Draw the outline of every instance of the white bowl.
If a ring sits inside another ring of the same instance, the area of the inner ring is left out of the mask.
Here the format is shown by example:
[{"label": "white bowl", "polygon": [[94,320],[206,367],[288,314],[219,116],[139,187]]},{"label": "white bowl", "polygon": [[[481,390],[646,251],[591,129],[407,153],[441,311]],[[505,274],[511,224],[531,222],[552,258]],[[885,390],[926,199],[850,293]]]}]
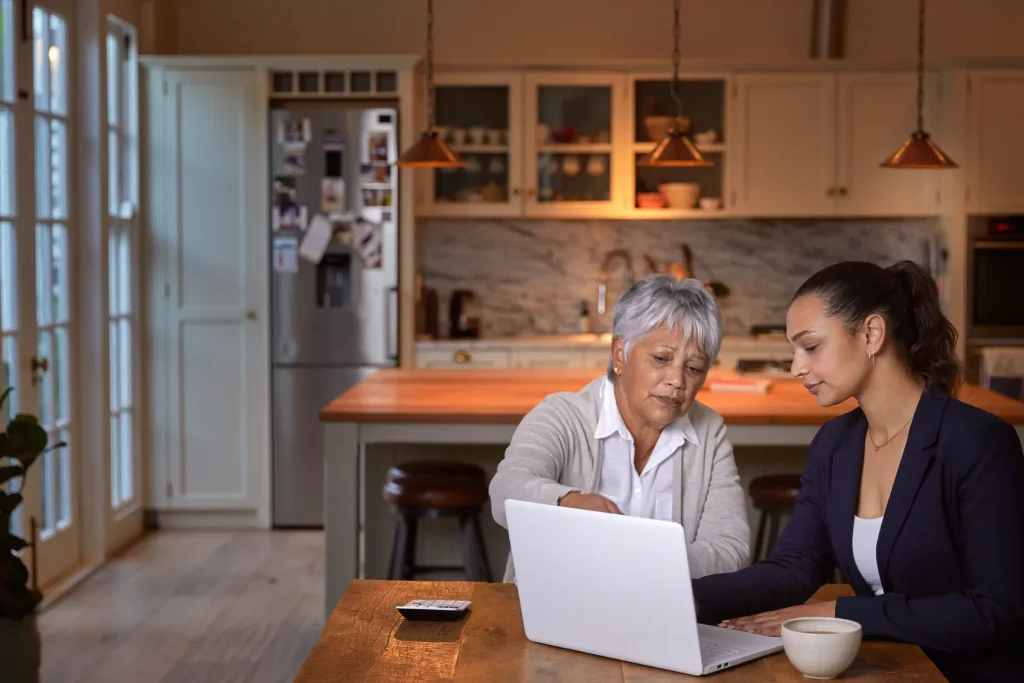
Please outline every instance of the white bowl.
[{"label": "white bowl", "polygon": [[700,208],[707,210],[716,210],[721,208],[722,204],[721,198],[715,197],[702,197],[699,201]]},{"label": "white bowl", "polygon": [[696,205],[699,198],[701,189],[699,183],[666,183],[658,185],[658,189],[665,198],[669,208],[687,209],[692,208]]},{"label": "white bowl", "polygon": [[781,626],[781,634],[785,653],[791,662],[806,678],[823,680],[835,678],[845,671],[855,659],[859,651],[862,638],[862,627],[858,623],[845,619],[822,617],[808,617],[786,620]]}]

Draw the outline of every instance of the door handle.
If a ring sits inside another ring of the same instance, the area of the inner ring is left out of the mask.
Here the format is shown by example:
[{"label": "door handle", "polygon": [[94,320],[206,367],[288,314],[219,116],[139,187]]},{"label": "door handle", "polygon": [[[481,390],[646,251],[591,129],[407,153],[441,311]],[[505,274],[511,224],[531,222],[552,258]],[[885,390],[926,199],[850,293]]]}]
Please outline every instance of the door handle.
[{"label": "door handle", "polygon": [[254,321],[257,319],[257,315],[255,311],[251,310],[247,312],[246,317],[249,320]]},{"label": "door handle", "polygon": [[48,360],[46,357],[40,358],[33,356],[31,360],[31,365],[33,373],[40,371],[44,372],[48,372]]}]

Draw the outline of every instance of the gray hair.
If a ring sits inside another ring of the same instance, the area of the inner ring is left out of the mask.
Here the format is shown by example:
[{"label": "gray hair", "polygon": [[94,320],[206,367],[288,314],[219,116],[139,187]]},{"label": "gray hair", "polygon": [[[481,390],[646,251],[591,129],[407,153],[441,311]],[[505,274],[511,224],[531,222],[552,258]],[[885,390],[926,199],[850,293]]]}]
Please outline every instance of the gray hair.
[{"label": "gray hair", "polygon": [[[722,317],[714,297],[698,280],[689,278],[678,281],[669,275],[660,274],[650,276],[634,284],[619,299],[613,311],[613,335],[621,337],[624,345],[624,353],[627,357],[634,343],[659,325],[666,324],[670,329],[677,328],[682,329],[686,341],[695,340],[698,346],[707,356],[710,363],[714,362],[720,350],[722,338]],[[607,368],[608,378],[614,381],[615,377],[612,359]]]}]

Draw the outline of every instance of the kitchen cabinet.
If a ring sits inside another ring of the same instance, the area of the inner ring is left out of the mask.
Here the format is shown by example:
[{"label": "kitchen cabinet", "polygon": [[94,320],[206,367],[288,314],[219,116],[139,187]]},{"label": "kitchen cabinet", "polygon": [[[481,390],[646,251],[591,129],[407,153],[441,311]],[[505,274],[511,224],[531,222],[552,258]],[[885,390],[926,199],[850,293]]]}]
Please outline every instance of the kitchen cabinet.
[{"label": "kitchen cabinet", "polygon": [[1000,69],[996,70],[972,70],[967,75],[968,105],[968,153],[966,163],[966,194],[968,211],[972,213],[1024,213],[1024,176],[1020,171],[1020,160],[1024,154],[1024,138],[1021,134],[1021,123],[1024,119],[1024,69]]},{"label": "kitchen cabinet", "polygon": [[511,366],[515,368],[528,369],[577,368],[582,366],[583,352],[578,349],[553,350],[513,349],[511,353]]},{"label": "kitchen cabinet", "polygon": [[422,368],[449,369],[498,368],[509,368],[509,350],[502,348],[487,349],[465,348],[439,348],[430,350],[417,349],[416,356],[416,366]]},{"label": "kitchen cabinet", "polygon": [[204,513],[212,525],[265,526],[268,515],[269,431],[269,369],[267,214],[267,126],[264,75],[254,68],[153,66],[145,73],[147,213],[150,282],[148,347],[151,393],[151,507],[157,511]]},{"label": "kitchen cabinet", "polygon": [[618,73],[546,72],[532,73],[441,73],[436,78],[437,123],[439,132],[466,161],[466,168],[421,171],[417,198],[419,216],[464,217],[556,216],[569,217],[604,216],[621,204],[627,190],[628,170],[625,166],[626,76]]},{"label": "kitchen cabinet", "polygon": [[[927,171],[884,169],[878,165],[901,144],[915,127],[916,79],[913,73],[893,72],[739,74],[735,79],[728,129],[734,155],[728,204],[731,212],[754,216],[869,216],[937,214],[940,200],[934,178]],[[926,107],[932,127],[937,126],[938,79],[928,76]]]}]

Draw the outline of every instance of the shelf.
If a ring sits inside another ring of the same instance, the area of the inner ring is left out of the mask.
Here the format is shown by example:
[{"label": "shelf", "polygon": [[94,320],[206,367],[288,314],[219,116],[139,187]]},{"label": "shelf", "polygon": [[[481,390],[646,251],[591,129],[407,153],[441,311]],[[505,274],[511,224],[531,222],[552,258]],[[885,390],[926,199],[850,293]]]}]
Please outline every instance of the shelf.
[{"label": "shelf", "polygon": [[[726,147],[725,143],[720,143],[700,144],[695,144],[696,148],[703,153],[722,153],[726,151]],[[641,153],[648,154],[654,150],[658,143],[652,142],[633,142],[633,151],[638,154]]]},{"label": "shelf", "polygon": [[451,149],[456,152],[462,154],[507,154],[509,150],[507,145],[471,144],[463,144],[461,145],[451,145]]},{"label": "shelf", "polygon": [[605,153],[611,154],[612,150],[612,143],[598,143],[576,144],[548,144],[538,146],[538,153],[568,154]]},{"label": "shelf", "polygon": [[626,218],[658,220],[663,219],[719,219],[731,217],[729,211],[723,208],[711,210],[707,210],[698,208],[688,209],[665,208],[657,209],[647,209],[635,207],[627,212]]}]

